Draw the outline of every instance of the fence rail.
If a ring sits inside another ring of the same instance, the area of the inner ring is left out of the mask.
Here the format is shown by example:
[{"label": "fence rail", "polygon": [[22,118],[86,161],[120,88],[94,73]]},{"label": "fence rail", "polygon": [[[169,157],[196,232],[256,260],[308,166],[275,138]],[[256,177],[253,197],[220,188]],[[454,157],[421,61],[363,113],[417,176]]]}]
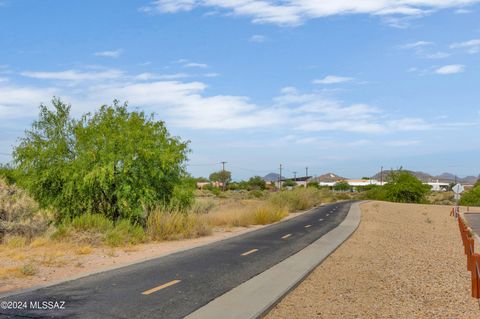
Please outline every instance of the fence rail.
[{"label": "fence rail", "polygon": [[457,220],[459,225],[462,240],[464,247],[464,251],[466,255],[467,259],[467,270],[471,272],[471,289],[473,298],[480,299],[480,254],[474,252],[475,242],[472,230],[466,224],[462,215],[459,215]]}]

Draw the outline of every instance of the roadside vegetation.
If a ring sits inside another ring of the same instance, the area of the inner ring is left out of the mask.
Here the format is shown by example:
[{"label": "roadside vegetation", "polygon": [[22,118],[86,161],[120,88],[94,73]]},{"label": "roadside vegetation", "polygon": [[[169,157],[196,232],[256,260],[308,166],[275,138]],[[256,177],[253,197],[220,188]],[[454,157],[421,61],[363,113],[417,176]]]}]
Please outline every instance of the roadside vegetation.
[{"label": "roadside vegetation", "polygon": [[480,181],[478,181],[474,186],[473,188],[463,193],[461,198],[460,200],[460,204],[466,206],[480,206]]},{"label": "roadside vegetation", "polygon": [[51,108],[41,104],[39,117],[14,149],[12,163],[0,166],[0,252],[3,258],[0,264],[0,278],[34,276],[41,266],[60,267],[68,263],[67,255],[89,255],[96,249],[131,249],[138,244],[159,241],[195,238],[208,235],[216,230],[269,224],[279,221],[292,212],[308,209],[320,204],[351,197],[344,194],[335,194],[328,190],[315,187],[301,188],[292,186],[277,192],[260,177],[256,176],[241,182],[232,182],[230,171],[212,172],[208,181],[218,186],[208,185],[204,190],[196,190],[196,181],[185,170],[189,149],[188,142],[170,135],[164,123],[140,112],[129,112],[126,105],[116,101],[110,106],[102,106],[97,112],[75,119],[70,116],[70,106],[57,99],[53,99]]}]

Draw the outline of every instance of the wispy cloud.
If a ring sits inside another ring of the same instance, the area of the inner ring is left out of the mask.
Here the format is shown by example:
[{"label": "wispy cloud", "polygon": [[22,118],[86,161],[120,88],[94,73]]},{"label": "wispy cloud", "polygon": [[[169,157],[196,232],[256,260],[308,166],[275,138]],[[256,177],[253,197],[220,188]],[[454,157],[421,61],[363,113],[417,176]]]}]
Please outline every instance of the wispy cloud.
[{"label": "wispy cloud", "polygon": [[105,51],[95,52],[94,55],[96,56],[105,57],[114,58],[118,58],[123,52],[123,50],[119,49],[110,51]]},{"label": "wispy cloud", "polygon": [[172,13],[192,10],[198,7],[206,7],[224,11],[229,15],[244,16],[251,18],[253,23],[265,23],[294,26],[302,24],[306,20],[336,15],[355,14],[366,14],[391,18],[391,25],[399,25],[404,22],[400,21],[402,17],[419,17],[430,13],[436,10],[451,8],[456,9],[464,9],[468,6],[479,2],[479,0],[443,0],[431,1],[405,0],[400,2],[396,0],[343,1],[333,0],[291,0],[287,1],[277,0],[239,0],[235,1],[221,0],[155,0],[151,4],[141,8],[141,10],[150,13]]},{"label": "wispy cloud", "polygon": [[91,81],[93,80],[98,81],[110,79],[118,79],[124,76],[123,71],[113,70],[95,71],[80,71],[76,70],[56,71],[42,72],[26,71],[21,73],[22,76],[39,79],[55,80],[74,81]]},{"label": "wispy cloud", "polygon": [[339,76],[333,75],[329,75],[321,79],[317,79],[313,80],[313,83],[316,84],[337,84],[341,83],[350,82],[354,80],[354,78],[350,77]]},{"label": "wispy cloud", "polygon": [[399,131],[412,131],[432,129],[432,125],[418,117],[399,117],[389,114],[380,108],[366,104],[346,104],[337,100],[324,97],[321,93],[313,92],[302,93],[293,87],[283,88],[277,97],[273,98],[270,105],[257,105],[246,96],[226,95],[215,95],[211,96],[206,94],[207,84],[200,81],[182,81],[183,73],[162,75],[150,73],[132,74],[117,70],[91,71],[68,70],[64,71],[23,72],[22,75],[41,80],[37,86],[25,87],[8,83],[4,86],[0,81],[0,115],[12,117],[34,116],[36,107],[41,102],[47,102],[54,95],[61,97],[75,106],[76,114],[88,111],[97,106],[117,99],[130,101],[133,106],[140,106],[144,109],[157,113],[171,125],[201,130],[213,130],[261,129],[270,131],[275,127],[284,127],[291,131],[302,132],[303,139],[301,143],[311,142],[312,133],[324,131],[339,131],[366,134],[389,133]]},{"label": "wispy cloud", "polygon": [[407,49],[417,48],[422,47],[433,45],[435,43],[428,41],[415,41],[417,42],[408,43],[400,46],[400,48]]},{"label": "wispy cloud", "polygon": [[250,42],[258,43],[262,43],[266,41],[268,39],[265,36],[256,34],[257,35],[252,35],[249,39]]},{"label": "wispy cloud", "polygon": [[480,52],[480,39],[474,39],[464,42],[454,43],[450,45],[450,48],[456,49],[459,48],[466,49],[468,53],[470,53],[472,54]]},{"label": "wispy cloud", "polygon": [[465,66],[460,64],[452,64],[450,65],[446,65],[436,69],[435,72],[435,73],[444,75],[460,73],[464,72],[465,68]]},{"label": "wispy cloud", "polygon": [[183,65],[183,67],[188,68],[208,68],[208,64],[202,63],[188,62]]}]

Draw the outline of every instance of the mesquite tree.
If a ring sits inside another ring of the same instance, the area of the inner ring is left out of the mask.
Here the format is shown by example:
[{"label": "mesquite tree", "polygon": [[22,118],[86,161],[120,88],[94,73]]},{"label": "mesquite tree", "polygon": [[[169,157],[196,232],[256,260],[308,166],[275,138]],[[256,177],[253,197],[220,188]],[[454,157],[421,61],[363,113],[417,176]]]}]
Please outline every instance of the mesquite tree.
[{"label": "mesquite tree", "polygon": [[183,185],[182,180],[185,175],[185,162],[189,151],[188,143],[170,135],[162,121],[157,121],[151,116],[147,116],[142,112],[128,112],[127,105],[114,101],[112,106],[103,106],[93,114],[87,114],[77,121],[70,116],[70,107],[54,97],[52,110],[41,104],[39,118],[25,134],[14,151],[14,160],[18,174],[18,183],[29,191],[42,207],[52,207],[58,212],[58,220],[87,213],[100,213],[112,219],[127,218],[134,222],[144,220],[149,211],[157,206],[171,204],[177,189]]}]

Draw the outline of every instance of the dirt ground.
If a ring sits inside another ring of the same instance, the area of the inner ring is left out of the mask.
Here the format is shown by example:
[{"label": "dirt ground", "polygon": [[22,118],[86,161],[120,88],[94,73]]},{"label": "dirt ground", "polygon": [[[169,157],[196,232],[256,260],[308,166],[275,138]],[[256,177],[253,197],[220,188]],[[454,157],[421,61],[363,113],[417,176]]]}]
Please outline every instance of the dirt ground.
[{"label": "dirt ground", "polygon": [[316,269],[312,274],[278,304],[265,318],[271,319],[288,318],[454,318],[480,318],[479,304],[470,295],[470,274],[466,269],[466,261],[457,223],[449,214],[450,206],[444,206],[401,204],[380,202],[370,202],[362,205],[362,218],[360,226],[354,234]]},{"label": "dirt ground", "polygon": [[[0,244],[0,294],[15,291],[19,289],[29,288],[73,279],[77,277],[139,262],[176,252],[204,245],[255,230],[266,226],[256,225],[247,227],[219,228],[215,229],[212,235],[193,239],[158,242],[116,248],[84,246],[77,246],[70,243],[51,243],[18,247],[6,247]],[[294,213],[290,213],[284,220],[296,217],[307,211],[301,211]],[[36,270],[31,273],[23,268],[25,264],[30,265]]]}]

